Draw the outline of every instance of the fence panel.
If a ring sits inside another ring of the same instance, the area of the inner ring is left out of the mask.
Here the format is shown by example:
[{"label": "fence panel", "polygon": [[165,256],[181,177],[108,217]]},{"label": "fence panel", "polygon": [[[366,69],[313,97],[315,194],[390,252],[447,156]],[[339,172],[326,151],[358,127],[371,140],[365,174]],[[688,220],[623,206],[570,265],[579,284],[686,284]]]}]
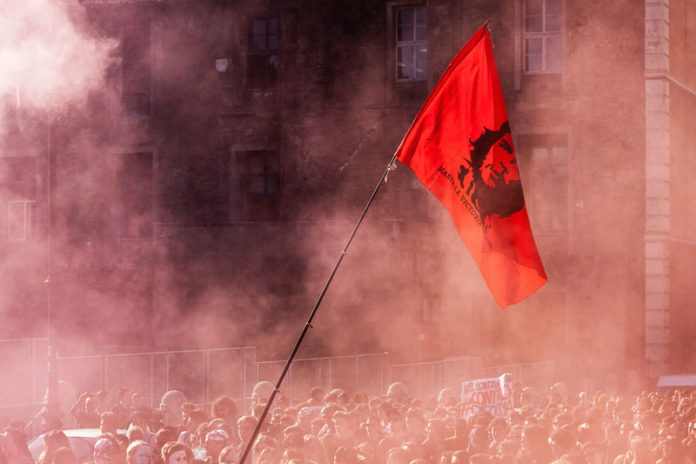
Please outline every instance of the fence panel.
[{"label": "fence panel", "polygon": [[208,379],[207,404],[213,401],[218,397],[224,395],[234,398],[241,410],[245,410],[255,381],[255,373],[254,366],[256,362],[256,353],[255,348],[247,347],[238,349],[217,349],[208,351]]},{"label": "fence panel", "polygon": [[[384,382],[388,361],[388,353],[369,354],[316,358],[295,359],[291,366],[281,388],[281,393],[293,401],[301,401],[307,399],[313,387],[320,387],[326,391],[336,388],[341,388],[349,394],[353,394],[359,391],[378,396],[385,389]],[[257,363],[257,381],[265,380],[276,383],[287,361],[265,361]]]},{"label": "fence panel", "polygon": [[555,380],[555,362],[551,361],[543,361],[537,362],[486,367],[484,370],[484,377],[496,377],[506,373],[511,373],[513,382],[518,381],[524,386],[528,386],[532,387],[538,392],[544,392]]},{"label": "fence panel", "polygon": [[0,424],[6,425],[11,420],[18,417],[27,418],[34,416],[41,407],[47,382],[47,339],[9,339],[0,341],[0,369],[6,381],[0,383]]},{"label": "fence panel", "polygon": [[127,388],[132,392],[142,393],[150,407],[158,407],[160,399],[166,391],[176,389],[185,393],[188,400],[206,407],[219,395],[230,395],[244,405],[246,394],[251,392],[255,378],[253,368],[255,361],[255,347],[207,350],[195,350],[88,356],[65,357],[59,359],[59,377],[73,384],[78,392],[106,390],[114,394],[121,387]]},{"label": "fence panel", "polygon": [[451,358],[441,361],[390,365],[390,382],[402,382],[407,386],[410,395],[421,399],[436,398],[440,390],[445,387],[453,388],[455,392],[459,392],[462,381],[480,377],[483,363],[482,358],[464,357],[460,358]]}]

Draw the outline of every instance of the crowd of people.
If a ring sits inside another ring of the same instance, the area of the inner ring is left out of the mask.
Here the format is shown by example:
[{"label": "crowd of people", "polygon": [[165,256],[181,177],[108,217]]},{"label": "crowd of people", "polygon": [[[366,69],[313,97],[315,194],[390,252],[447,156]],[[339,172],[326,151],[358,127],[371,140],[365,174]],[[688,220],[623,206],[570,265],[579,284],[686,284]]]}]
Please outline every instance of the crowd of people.
[{"label": "crowd of people", "polygon": [[[292,403],[277,394],[244,462],[255,464],[641,464],[694,464],[696,460],[696,392],[681,390],[645,393],[632,398],[600,392],[590,395],[584,392],[572,393],[560,381],[542,393],[518,384],[512,388],[510,410],[496,418],[485,410],[465,415],[459,396],[447,387],[430,400],[412,398],[404,384],[398,382],[391,385],[384,396],[374,397],[359,393],[350,395],[340,388],[327,391],[315,387],[305,401]],[[167,392],[156,409],[145,406],[141,395],[120,389],[115,406],[108,404],[108,393],[83,394],[68,412],[81,428],[99,427],[101,434],[96,439],[90,456],[78,456],[60,427],[43,434],[43,450],[36,460],[29,451],[23,422],[15,420],[0,436],[0,464],[80,464],[86,461],[95,464],[237,464],[252,439],[274,388],[269,382],[260,382],[254,389],[251,406],[243,411],[231,397],[219,397],[207,410],[187,401],[185,394],[175,390]]]}]

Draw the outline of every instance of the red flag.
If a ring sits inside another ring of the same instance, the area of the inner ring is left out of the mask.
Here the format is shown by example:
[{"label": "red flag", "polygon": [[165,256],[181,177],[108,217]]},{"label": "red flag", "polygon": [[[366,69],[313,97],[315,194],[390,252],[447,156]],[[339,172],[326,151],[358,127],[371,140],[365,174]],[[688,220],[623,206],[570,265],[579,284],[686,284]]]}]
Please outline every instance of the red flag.
[{"label": "red flag", "polygon": [[488,29],[484,26],[475,33],[450,64],[417,116],[397,151],[397,158],[412,169],[420,180],[447,208],[463,241],[477,264],[494,298],[501,308],[519,302],[544,285],[547,279],[532,233],[527,213],[514,151],[508,118],[495,64]]}]

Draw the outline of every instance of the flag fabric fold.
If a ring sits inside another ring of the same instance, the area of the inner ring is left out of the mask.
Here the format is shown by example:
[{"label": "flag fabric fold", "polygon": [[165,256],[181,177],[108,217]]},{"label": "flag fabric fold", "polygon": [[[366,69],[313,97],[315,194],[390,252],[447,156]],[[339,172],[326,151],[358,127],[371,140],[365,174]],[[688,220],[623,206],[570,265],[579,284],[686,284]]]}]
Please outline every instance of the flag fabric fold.
[{"label": "flag fabric fold", "polygon": [[452,61],[419,112],[396,152],[397,159],[411,168],[419,179],[449,211],[461,238],[477,264],[496,302],[503,308],[522,300],[544,285],[547,278],[534,239],[527,213],[506,109],[494,60],[490,37],[485,24],[474,35]]}]

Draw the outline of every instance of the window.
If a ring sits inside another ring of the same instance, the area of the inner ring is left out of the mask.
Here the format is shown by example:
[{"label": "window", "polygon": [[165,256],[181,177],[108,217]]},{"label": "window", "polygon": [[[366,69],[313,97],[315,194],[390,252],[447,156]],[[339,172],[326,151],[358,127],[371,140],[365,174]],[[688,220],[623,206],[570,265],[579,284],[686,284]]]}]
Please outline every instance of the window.
[{"label": "window", "polygon": [[396,81],[421,81],[427,79],[427,11],[424,6],[416,7],[403,7],[396,10],[395,32],[396,36]]},{"label": "window", "polygon": [[236,154],[231,185],[236,186],[231,192],[234,212],[234,219],[245,220],[262,220],[273,219],[277,217],[278,198],[280,189],[280,180],[279,157],[277,152],[273,150],[253,150],[240,152]]},{"label": "window", "polygon": [[569,159],[567,144],[567,137],[563,134],[552,134],[550,135],[523,135],[519,137],[518,149],[524,164],[523,180],[529,188],[525,188],[525,195],[531,221],[535,231],[544,232],[565,232],[568,228],[568,195],[569,181],[568,173]]},{"label": "window", "polygon": [[525,73],[559,73],[561,70],[562,50],[561,32],[562,14],[561,0],[524,0],[523,29],[524,69]]},{"label": "window", "polygon": [[35,201],[25,200],[10,200],[8,210],[8,239],[11,241],[26,241],[34,238],[35,234]]},{"label": "window", "polygon": [[151,87],[150,50],[150,29],[148,24],[137,27],[133,27],[126,29],[122,42],[122,102],[127,113],[133,115],[148,116],[151,111]]},{"label": "window", "polygon": [[249,41],[247,59],[247,88],[258,89],[266,89],[275,87],[277,81],[279,34],[279,24],[277,18],[269,18],[265,19],[255,19],[250,22],[249,29]]}]

